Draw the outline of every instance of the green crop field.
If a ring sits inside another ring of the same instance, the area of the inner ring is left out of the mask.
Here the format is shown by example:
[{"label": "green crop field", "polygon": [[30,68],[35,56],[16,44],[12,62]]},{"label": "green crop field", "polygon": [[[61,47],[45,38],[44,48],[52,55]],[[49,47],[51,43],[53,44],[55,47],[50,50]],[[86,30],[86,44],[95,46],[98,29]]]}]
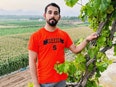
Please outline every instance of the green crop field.
[{"label": "green crop field", "polygon": [[3,21],[1,22],[0,20],[0,36],[8,35],[17,34],[25,33],[34,31],[42,26],[43,26],[44,22],[38,22],[37,20],[33,21],[21,21],[23,20],[19,21],[17,20],[13,20],[11,21]]},{"label": "green crop field", "polygon": [[[44,26],[45,22],[44,20],[42,21],[38,21],[37,19],[29,20],[25,19],[27,20],[15,19],[11,19],[13,20],[9,19],[5,18],[5,19],[0,20],[0,63],[1,63],[0,67],[1,67],[3,62],[3,64],[6,63],[10,62],[8,61],[13,59],[14,60],[22,57],[22,55],[27,55],[28,53],[28,41],[31,34],[35,31],[39,29],[39,28]],[[69,34],[73,40],[74,41],[75,41],[80,38],[84,38],[92,32],[92,30],[87,27],[87,23],[78,22],[76,21],[77,22],[72,22],[72,20],[68,21],[70,20],[61,20],[58,25],[59,27],[68,33],[69,33]],[[1,69],[3,69],[2,67]]]},{"label": "green crop field", "polygon": [[[32,33],[24,33],[22,34],[16,34],[4,36],[0,36],[0,61],[3,60],[7,60],[7,58],[11,58],[17,56],[19,56],[21,54],[27,53],[27,46],[29,38],[31,34]],[[85,37],[93,31],[89,30],[89,28],[85,27],[78,27],[80,28],[65,29],[63,30],[67,32],[68,32],[71,37],[73,40],[74,41],[78,39],[83,37],[83,38]]]}]

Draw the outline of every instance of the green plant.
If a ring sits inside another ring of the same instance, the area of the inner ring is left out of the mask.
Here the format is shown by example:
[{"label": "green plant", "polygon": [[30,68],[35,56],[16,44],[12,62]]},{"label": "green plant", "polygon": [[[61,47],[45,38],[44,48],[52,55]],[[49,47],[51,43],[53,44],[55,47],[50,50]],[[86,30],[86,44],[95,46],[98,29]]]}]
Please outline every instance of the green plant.
[{"label": "green plant", "polygon": [[34,87],[33,83],[31,82],[29,82],[28,85],[28,87]]},{"label": "green plant", "polygon": [[0,76],[7,74],[20,69],[28,66],[28,55],[27,54],[23,54],[18,57],[12,58],[11,58],[5,61],[1,61],[0,64]]},{"label": "green plant", "polygon": [[[114,0],[90,0],[84,5],[83,6],[81,2],[82,7],[81,9],[81,13],[79,17],[84,21],[88,20],[89,24],[90,22],[90,27],[100,36],[95,40],[91,41],[87,46],[81,53],[77,54],[74,60],[72,61],[66,61],[65,63],[61,64],[57,64],[55,67],[55,69],[60,73],[66,72],[69,76],[67,82],[68,80],[71,84],[67,84],[68,85],[72,85],[72,86],[76,85],[76,87],[100,87],[99,84],[99,80],[98,80],[101,75],[101,71],[102,72],[107,69],[108,65],[112,63],[112,61],[108,59],[106,54],[104,53],[109,49],[111,49],[114,45],[114,53],[116,54],[115,46],[114,44],[116,43],[112,43],[114,36],[115,31],[116,33],[116,1]],[[65,1],[68,6],[73,7],[77,2],[78,4],[78,0],[65,0]],[[72,84],[72,83],[73,82],[77,84]]]}]

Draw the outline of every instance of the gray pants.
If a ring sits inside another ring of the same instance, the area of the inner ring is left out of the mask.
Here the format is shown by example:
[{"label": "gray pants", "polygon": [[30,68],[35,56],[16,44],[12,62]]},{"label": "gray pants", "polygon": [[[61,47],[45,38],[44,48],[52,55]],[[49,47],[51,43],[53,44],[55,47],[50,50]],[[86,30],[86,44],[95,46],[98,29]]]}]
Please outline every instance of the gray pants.
[{"label": "gray pants", "polygon": [[61,82],[53,83],[41,84],[39,85],[42,87],[65,87],[66,85],[66,81],[59,81]]}]

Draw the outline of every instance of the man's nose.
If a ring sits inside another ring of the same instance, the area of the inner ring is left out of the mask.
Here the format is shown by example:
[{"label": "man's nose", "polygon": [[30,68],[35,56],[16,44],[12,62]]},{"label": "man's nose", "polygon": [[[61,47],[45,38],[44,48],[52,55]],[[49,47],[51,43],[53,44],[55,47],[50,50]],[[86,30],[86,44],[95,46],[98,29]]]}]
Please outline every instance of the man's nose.
[{"label": "man's nose", "polygon": [[56,15],[53,13],[52,12],[51,17],[54,17]]}]

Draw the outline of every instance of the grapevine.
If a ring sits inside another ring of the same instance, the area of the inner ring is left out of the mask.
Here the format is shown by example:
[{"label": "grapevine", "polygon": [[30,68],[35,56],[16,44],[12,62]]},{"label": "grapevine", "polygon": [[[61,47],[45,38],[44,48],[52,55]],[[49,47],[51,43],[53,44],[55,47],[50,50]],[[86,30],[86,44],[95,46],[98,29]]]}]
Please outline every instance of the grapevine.
[{"label": "grapevine", "polygon": [[[55,67],[58,73],[62,74],[63,73],[67,73],[68,75],[67,83],[67,87],[69,86],[76,87],[102,87],[99,83],[99,79],[101,75],[101,73],[105,71],[109,65],[110,64],[112,63],[112,60],[109,60],[106,54],[104,53],[108,50],[112,48],[114,48],[114,55],[116,55],[116,44],[114,43],[113,42],[116,30],[116,1],[114,0],[90,0],[84,5],[83,6],[81,2],[80,4],[78,0],[65,0],[67,6],[73,7],[76,3],[82,5],[80,12],[81,12],[80,17],[82,21],[88,21],[90,25],[90,28],[100,36],[95,40],[91,41],[79,54],[76,54],[76,56],[74,60],[72,61],[66,61],[65,63],[61,64],[57,64]],[[80,41],[76,43],[78,44],[77,45],[81,42]]]}]

